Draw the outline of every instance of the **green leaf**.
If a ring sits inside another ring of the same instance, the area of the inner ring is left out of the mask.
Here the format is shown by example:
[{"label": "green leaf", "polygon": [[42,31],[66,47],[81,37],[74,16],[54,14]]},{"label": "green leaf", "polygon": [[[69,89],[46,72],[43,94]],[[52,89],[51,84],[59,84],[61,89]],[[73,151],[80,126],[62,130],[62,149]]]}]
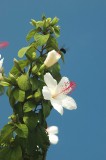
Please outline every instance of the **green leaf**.
[{"label": "green leaf", "polygon": [[49,116],[51,110],[51,106],[49,102],[48,104],[48,101],[43,101],[42,106],[43,104],[43,113],[45,118]]},{"label": "green leaf", "polygon": [[21,68],[22,69],[23,69],[30,64],[30,61],[28,60],[20,60],[18,61]]},{"label": "green leaf", "polygon": [[[43,80],[43,78],[41,82],[40,80],[38,81],[39,82],[39,88],[42,92],[43,86],[45,86],[45,84]],[[41,76],[40,79],[42,78]],[[43,77],[44,78],[44,77]]]},{"label": "green leaf", "polygon": [[0,85],[3,86],[11,86],[11,84],[7,82],[1,81],[0,80]]},{"label": "green leaf", "polygon": [[6,148],[0,149],[0,159],[3,160],[7,160],[9,156],[10,158],[11,154],[10,151],[8,147],[4,147]]},{"label": "green leaf", "polygon": [[38,85],[39,83],[37,77],[32,77],[30,80],[30,82],[32,86],[32,91],[36,91],[34,90],[38,89]]},{"label": "green leaf", "polygon": [[60,28],[61,27],[57,26],[52,27],[54,28],[54,33],[57,38],[60,36]]},{"label": "green leaf", "polygon": [[50,23],[52,19],[50,17],[45,20]]},{"label": "green leaf", "polygon": [[36,154],[36,151],[35,151],[37,147],[38,144],[37,141],[39,137],[37,137],[35,128],[34,130],[32,130],[29,132],[27,146],[27,150],[29,155],[30,155],[34,154],[32,155]]},{"label": "green leaf", "polygon": [[19,117],[22,117],[23,115],[23,104],[19,102],[17,102],[14,106],[13,110],[14,108],[14,112],[16,115],[17,113]]},{"label": "green leaf", "polygon": [[36,106],[35,102],[31,100],[30,100],[25,103],[24,104],[23,108],[24,112],[28,112],[35,108]]},{"label": "green leaf", "polygon": [[28,75],[25,74],[21,75],[21,76],[17,78],[17,82],[20,89],[24,91],[26,91],[30,89],[31,87],[30,81],[29,80]]},{"label": "green leaf", "polygon": [[9,160],[22,160],[23,159],[22,156],[22,151],[20,146],[18,146],[20,145],[16,146],[10,149],[11,153],[11,158],[8,157]]},{"label": "green leaf", "polygon": [[[30,61],[28,60],[20,60],[19,59],[18,64],[21,68],[21,70],[22,70],[29,65]],[[20,72],[16,67],[15,65],[11,70],[10,73],[14,75],[16,78],[20,73]]]},{"label": "green leaf", "polygon": [[10,105],[13,107],[16,101],[13,95],[14,91],[14,89],[11,85],[10,88],[9,86],[6,93],[9,98]]},{"label": "green leaf", "polygon": [[42,14],[42,20],[45,20],[46,18],[45,14]]},{"label": "green leaf", "polygon": [[27,138],[28,134],[28,127],[24,124],[15,124],[17,128],[15,131],[19,137],[26,138]]},{"label": "green leaf", "polygon": [[28,41],[30,41],[31,38],[34,37],[34,36],[36,32],[36,30],[34,29],[32,30],[27,34],[26,39]]},{"label": "green leaf", "polygon": [[42,126],[37,125],[36,129],[31,131],[30,133],[29,131],[28,140],[28,144],[27,149],[29,154],[31,155],[33,154],[36,160],[37,157],[37,159],[39,158],[35,155],[37,154],[36,150],[39,150],[39,155],[43,155],[41,154],[44,153],[48,148],[50,144],[49,142],[49,138],[45,130]]},{"label": "green leaf", "polygon": [[12,90],[12,86],[8,87],[8,88],[6,92],[7,96],[9,97],[11,94]]},{"label": "green leaf", "polygon": [[44,23],[43,21],[37,21],[36,24],[37,29],[39,27],[43,27]]},{"label": "green leaf", "polygon": [[41,98],[41,94],[42,96],[41,91],[39,88],[35,93],[34,96],[37,103]]},{"label": "green leaf", "polygon": [[46,46],[48,51],[50,51],[54,49],[58,51],[59,50],[58,47],[58,43],[56,39],[52,36],[50,36],[48,42],[47,40],[47,45]]},{"label": "green leaf", "polygon": [[28,47],[24,47],[19,50],[18,53],[18,57],[21,58],[25,55],[26,51],[31,47],[29,45]]},{"label": "green leaf", "polygon": [[38,66],[36,65],[34,65],[32,69],[32,74],[36,74],[38,70]]},{"label": "green leaf", "polygon": [[22,151],[20,146],[19,145],[17,146],[12,147],[10,146],[11,147],[6,147],[0,150],[0,160],[22,160]]},{"label": "green leaf", "polygon": [[49,27],[51,22],[51,18],[48,18],[44,20],[44,26],[43,24],[44,30],[45,32],[47,29],[47,27]]},{"label": "green leaf", "polygon": [[50,143],[49,142],[49,138],[45,130],[46,129],[41,126],[37,126],[36,129],[36,137],[39,137],[37,139],[38,147],[39,145],[42,149],[46,149],[46,147],[48,147]]},{"label": "green leaf", "polygon": [[14,58],[14,65],[17,69],[19,72],[23,73],[23,71],[19,64],[19,61]]},{"label": "green leaf", "polygon": [[10,72],[9,75],[9,77],[12,83],[16,85],[17,85],[17,82],[15,76],[14,78],[14,74],[13,76]]},{"label": "green leaf", "polygon": [[36,21],[33,19],[32,18],[30,24],[31,24],[36,27]]},{"label": "green leaf", "polygon": [[34,38],[38,46],[42,46],[42,45],[46,44],[46,43],[48,40],[50,35],[48,33],[47,35],[35,34]]},{"label": "green leaf", "polygon": [[53,26],[58,23],[59,19],[57,17],[53,17],[55,18],[51,21],[51,25]]},{"label": "green leaf", "polygon": [[38,119],[37,115],[33,112],[30,112],[26,114],[25,115],[23,118],[24,123],[26,124],[28,128],[32,129],[36,127],[38,123]]},{"label": "green leaf", "polygon": [[26,55],[26,56],[29,60],[34,61],[36,58],[36,54],[35,49],[36,48],[32,47],[28,49],[25,55]]},{"label": "green leaf", "polygon": [[11,94],[9,98],[9,99],[10,104],[13,108],[14,106],[16,102],[16,101],[11,91]]},{"label": "green leaf", "polygon": [[15,88],[13,94],[14,97],[16,101],[23,102],[25,98],[25,92],[17,88]]},{"label": "green leaf", "polygon": [[12,133],[14,129],[14,126],[10,124],[6,124],[8,125],[5,125],[2,129],[0,133],[0,143],[5,142],[6,142]]},{"label": "green leaf", "polygon": [[[15,140],[20,144],[22,151],[25,150],[27,150],[27,139],[25,138],[20,137],[16,135]],[[23,155],[24,157],[24,152]]]},{"label": "green leaf", "polygon": [[3,81],[8,83],[11,84],[11,80],[8,78],[4,76],[3,79]]}]

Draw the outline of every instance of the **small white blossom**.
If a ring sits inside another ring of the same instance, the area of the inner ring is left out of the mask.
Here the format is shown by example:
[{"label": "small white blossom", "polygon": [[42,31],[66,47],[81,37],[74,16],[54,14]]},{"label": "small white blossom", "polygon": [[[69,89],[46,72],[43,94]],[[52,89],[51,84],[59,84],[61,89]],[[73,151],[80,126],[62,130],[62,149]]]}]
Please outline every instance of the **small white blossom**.
[{"label": "small white blossom", "polygon": [[44,62],[44,64],[46,67],[50,67],[56,63],[61,57],[61,56],[57,51],[53,50],[49,52],[48,52],[47,56]]},{"label": "small white blossom", "polygon": [[63,107],[70,110],[76,109],[77,107],[76,103],[72,97],[67,96],[67,94],[71,92],[76,85],[75,82],[70,82],[68,78],[67,77],[63,77],[57,85],[57,82],[52,76],[50,73],[46,73],[44,76],[44,80],[47,86],[44,86],[42,90],[43,96],[45,100],[50,100],[51,103],[55,110],[57,110],[62,116],[63,114]]},{"label": "small white blossom", "polygon": [[2,68],[4,58],[1,59],[1,53],[0,56],[0,71]]},{"label": "small white blossom", "polygon": [[0,80],[2,80],[2,74],[3,68],[2,67],[4,58],[1,59],[1,54],[0,57]]},{"label": "small white blossom", "polygon": [[59,140],[57,135],[55,134],[58,134],[58,127],[56,126],[52,126],[50,127],[49,127],[45,130],[48,132],[49,140],[51,144],[57,144]]}]

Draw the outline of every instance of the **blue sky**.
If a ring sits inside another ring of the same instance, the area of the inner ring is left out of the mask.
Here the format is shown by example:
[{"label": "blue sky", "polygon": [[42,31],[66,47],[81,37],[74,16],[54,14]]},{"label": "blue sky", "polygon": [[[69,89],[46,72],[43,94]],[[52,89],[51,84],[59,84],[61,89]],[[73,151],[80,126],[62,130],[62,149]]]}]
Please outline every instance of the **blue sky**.
[{"label": "blue sky", "polygon": [[[29,22],[31,18],[38,20],[40,20],[43,13],[45,13],[47,17],[52,17],[57,16],[60,20],[59,24],[61,27],[61,35],[59,39],[60,47],[65,45],[68,50],[65,59],[65,64],[61,63],[61,72],[63,76],[66,76],[73,80],[77,83],[77,89],[72,93],[72,97],[76,100],[78,106],[78,110],[72,111],[64,110],[64,115],[60,116],[57,112],[53,110],[50,117],[48,119],[48,125],[57,125],[59,128],[59,142],[57,145],[51,146],[48,153],[47,160],[61,159],[62,160],[106,160],[106,92],[106,26],[106,0],[64,0],[66,1],[58,0],[44,0],[46,1],[28,0],[15,1],[13,0],[0,0],[0,41],[9,41],[10,44],[7,48],[0,50],[0,54],[5,58],[4,63],[5,72],[7,73],[11,68],[13,64],[13,58],[16,57],[17,59],[17,53],[20,48],[27,45],[27,42],[25,41],[25,37],[27,33],[31,28]],[[11,110],[6,96],[1,96],[0,98],[1,102],[0,107],[0,128],[8,121],[7,117],[11,114]]]}]

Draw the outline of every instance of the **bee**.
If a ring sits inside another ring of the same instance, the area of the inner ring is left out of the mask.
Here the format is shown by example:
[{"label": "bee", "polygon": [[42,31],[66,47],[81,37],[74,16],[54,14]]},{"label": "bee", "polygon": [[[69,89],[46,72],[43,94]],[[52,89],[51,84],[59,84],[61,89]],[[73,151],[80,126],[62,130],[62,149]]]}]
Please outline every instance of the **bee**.
[{"label": "bee", "polygon": [[64,53],[65,55],[66,53],[66,49],[62,47],[61,49],[60,47],[60,51]]}]

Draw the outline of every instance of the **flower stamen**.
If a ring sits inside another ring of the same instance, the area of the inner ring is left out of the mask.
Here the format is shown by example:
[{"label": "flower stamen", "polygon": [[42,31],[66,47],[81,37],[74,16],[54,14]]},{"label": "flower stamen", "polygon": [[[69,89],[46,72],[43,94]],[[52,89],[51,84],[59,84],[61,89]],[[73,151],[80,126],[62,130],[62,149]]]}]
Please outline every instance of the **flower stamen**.
[{"label": "flower stamen", "polygon": [[69,82],[65,83],[65,85],[62,90],[61,93],[66,94],[71,93],[69,92],[73,91],[76,86],[76,83],[72,81],[73,82]]},{"label": "flower stamen", "polygon": [[52,98],[56,98],[58,95],[63,94],[68,94],[75,89],[76,85],[76,83],[72,81],[73,82],[68,82],[64,83],[64,86],[62,86],[62,89],[59,93],[55,94],[52,95]]}]

